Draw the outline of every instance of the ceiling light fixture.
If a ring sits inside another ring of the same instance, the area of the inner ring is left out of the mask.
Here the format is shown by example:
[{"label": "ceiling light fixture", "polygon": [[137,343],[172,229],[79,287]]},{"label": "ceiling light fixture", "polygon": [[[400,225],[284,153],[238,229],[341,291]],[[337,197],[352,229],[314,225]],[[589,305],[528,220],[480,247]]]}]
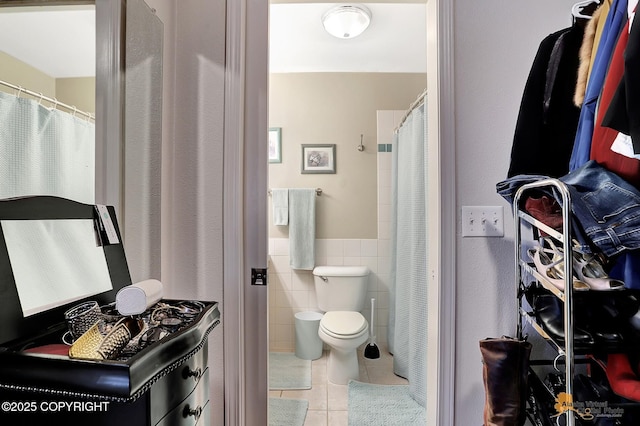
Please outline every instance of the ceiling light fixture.
[{"label": "ceiling light fixture", "polygon": [[367,8],[361,5],[339,5],[328,10],[322,17],[322,22],[325,29],[328,33],[338,38],[347,39],[353,38],[363,33],[369,25],[371,20],[371,13]]}]

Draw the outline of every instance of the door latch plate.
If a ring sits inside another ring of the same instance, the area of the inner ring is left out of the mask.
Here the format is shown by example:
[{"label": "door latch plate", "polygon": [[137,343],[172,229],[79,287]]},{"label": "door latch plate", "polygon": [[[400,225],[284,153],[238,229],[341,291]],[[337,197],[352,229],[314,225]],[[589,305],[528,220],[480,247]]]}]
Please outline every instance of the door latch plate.
[{"label": "door latch plate", "polygon": [[265,268],[251,268],[251,285],[267,286],[267,269]]}]

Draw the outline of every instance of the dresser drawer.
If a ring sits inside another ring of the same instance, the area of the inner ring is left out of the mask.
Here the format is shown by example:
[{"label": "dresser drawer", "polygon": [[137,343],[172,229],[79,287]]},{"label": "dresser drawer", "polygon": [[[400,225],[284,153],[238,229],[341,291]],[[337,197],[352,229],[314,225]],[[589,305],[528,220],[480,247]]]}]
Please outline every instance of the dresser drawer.
[{"label": "dresser drawer", "polygon": [[198,384],[188,397],[181,402],[160,421],[156,426],[185,426],[208,425],[210,416],[209,409],[209,386],[208,369],[205,369]]},{"label": "dresser drawer", "polygon": [[150,391],[151,411],[151,424],[155,424],[189,395],[190,395],[203,379],[207,366],[207,345],[204,345],[202,349],[178,368],[154,384]]}]

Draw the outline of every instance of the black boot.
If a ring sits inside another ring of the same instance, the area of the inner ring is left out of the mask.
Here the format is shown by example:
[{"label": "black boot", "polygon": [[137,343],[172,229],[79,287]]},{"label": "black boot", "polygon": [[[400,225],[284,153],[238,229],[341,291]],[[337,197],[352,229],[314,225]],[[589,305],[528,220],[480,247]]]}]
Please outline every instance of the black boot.
[{"label": "black boot", "polygon": [[528,390],[528,373],[529,357],[532,347],[530,343],[506,337],[500,338],[488,338],[480,341],[480,346],[483,362],[483,376],[485,391],[484,426],[516,426],[523,425],[525,420],[525,402]]},{"label": "black boot", "polygon": [[[565,340],[564,331],[564,307],[563,302],[554,295],[550,294],[541,294],[536,296],[533,302],[533,310],[539,324],[550,337],[559,344],[563,345]],[[573,330],[574,344],[581,347],[593,345],[594,341],[593,336],[586,331],[576,326]]]}]

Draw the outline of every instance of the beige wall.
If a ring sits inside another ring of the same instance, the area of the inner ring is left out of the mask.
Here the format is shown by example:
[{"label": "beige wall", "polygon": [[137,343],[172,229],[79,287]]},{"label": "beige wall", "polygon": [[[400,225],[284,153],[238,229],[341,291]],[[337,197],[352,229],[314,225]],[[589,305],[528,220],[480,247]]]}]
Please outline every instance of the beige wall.
[{"label": "beige wall", "polygon": [[[56,79],[21,61],[5,53],[0,51],[0,79],[9,83],[20,86],[37,93],[41,93],[45,96],[55,98],[59,101],[78,108],[82,111],[95,113],[95,77],[67,78]],[[10,93],[17,93],[14,89],[0,85],[0,90]]]},{"label": "beige wall", "polygon": [[95,77],[79,77],[77,78],[60,78],[56,79],[56,98],[65,103],[72,106],[76,106],[79,110],[92,113],[95,113]]},{"label": "beige wall", "polygon": [[[24,87],[35,92],[42,93],[46,96],[55,97],[55,79],[33,67],[5,53],[0,51],[0,80],[16,85]],[[0,90],[11,93],[16,91],[0,85]]]},{"label": "beige wall", "polygon": [[[377,164],[376,111],[406,109],[426,87],[426,74],[362,73],[292,73],[292,74],[270,74],[269,103],[269,127],[282,127],[282,163],[269,164],[269,187],[321,187],[323,192],[316,205],[316,238],[377,239]],[[301,174],[301,144],[336,144],[336,174]],[[287,238],[288,228],[274,226],[269,216],[269,237],[274,238]],[[362,133],[365,149],[362,153],[357,150]]]}]

